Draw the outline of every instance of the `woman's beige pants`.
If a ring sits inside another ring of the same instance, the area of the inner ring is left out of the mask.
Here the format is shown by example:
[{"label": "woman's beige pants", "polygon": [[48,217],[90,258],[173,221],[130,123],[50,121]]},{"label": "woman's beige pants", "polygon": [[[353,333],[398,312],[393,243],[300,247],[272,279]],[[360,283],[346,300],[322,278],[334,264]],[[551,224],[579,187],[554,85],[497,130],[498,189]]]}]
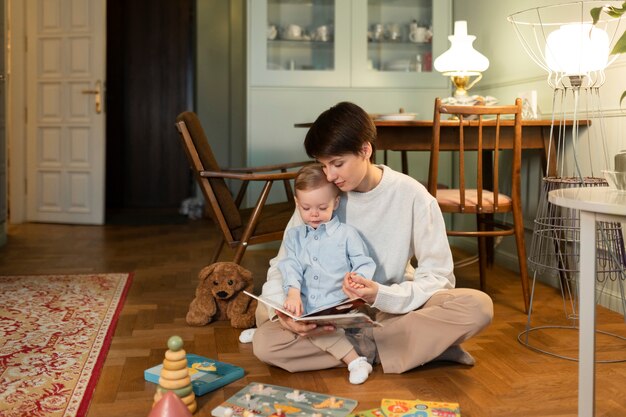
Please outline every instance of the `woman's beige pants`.
[{"label": "woman's beige pants", "polygon": [[[488,295],[478,290],[463,288],[438,291],[420,308],[407,314],[399,315],[378,312],[375,319],[384,326],[373,328],[373,337],[384,373],[401,373],[426,363],[436,358],[452,345],[458,345],[478,333],[490,324],[493,316],[493,303]],[[341,361],[329,353],[322,350],[307,337],[301,337],[283,328],[278,321],[269,321],[266,308],[260,302],[257,311],[257,328],[253,340],[254,354],[263,362],[280,367],[291,372],[325,369],[344,365]]]}]

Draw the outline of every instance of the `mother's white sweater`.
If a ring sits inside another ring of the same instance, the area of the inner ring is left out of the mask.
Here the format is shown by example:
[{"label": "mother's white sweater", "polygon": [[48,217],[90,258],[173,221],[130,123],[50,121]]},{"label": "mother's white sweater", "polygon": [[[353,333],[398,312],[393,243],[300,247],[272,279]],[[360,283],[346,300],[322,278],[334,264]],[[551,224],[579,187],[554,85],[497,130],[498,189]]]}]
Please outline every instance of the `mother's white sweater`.
[{"label": "mother's white sweater", "polygon": [[[348,192],[342,197],[336,213],[339,220],[355,227],[361,234],[377,267],[373,279],[380,284],[378,294],[373,306],[384,312],[400,314],[419,308],[438,290],[453,288],[455,284],[452,256],[446,234],[444,221],[437,202],[418,181],[383,165],[376,165],[383,170],[382,180],[373,190],[364,193]],[[278,261],[286,255],[282,244],[277,256],[271,260],[266,282],[263,286],[262,294],[282,304],[284,298],[282,276],[277,266]],[[304,223],[296,210],[286,229]],[[414,254],[419,265],[414,269],[409,262]]]}]

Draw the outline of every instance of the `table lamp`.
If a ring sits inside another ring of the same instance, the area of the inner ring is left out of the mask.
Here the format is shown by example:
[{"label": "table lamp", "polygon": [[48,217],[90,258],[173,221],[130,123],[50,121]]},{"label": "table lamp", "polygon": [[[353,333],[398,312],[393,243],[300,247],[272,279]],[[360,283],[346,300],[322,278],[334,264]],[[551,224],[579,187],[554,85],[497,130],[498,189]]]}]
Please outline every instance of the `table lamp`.
[{"label": "table lamp", "polygon": [[[449,76],[455,88],[454,97],[459,98],[467,97],[467,91],[471,88],[482,78],[482,74],[489,66],[489,60],[479,52],[474,49],[472,44],[476,37],[467,34],[467,21],[455,21],[454,28],[454,35],[448,36],[451,46],[448,50],[435,59],[434,64],[435,69],[440,72],[445,76]],[[470,80],[472,76],[476,77],[471,83]]]}]

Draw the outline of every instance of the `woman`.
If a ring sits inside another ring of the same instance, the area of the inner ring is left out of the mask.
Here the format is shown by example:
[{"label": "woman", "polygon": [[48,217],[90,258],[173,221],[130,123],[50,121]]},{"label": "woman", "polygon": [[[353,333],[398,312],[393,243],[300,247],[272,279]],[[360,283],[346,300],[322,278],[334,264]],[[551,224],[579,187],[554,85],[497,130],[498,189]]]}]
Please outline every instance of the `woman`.
[{"label": "woman", "polygon": [[[400,373],[433,360],[449,360],[472,366],[474,359],[460,347],[461,343],[484,329],[493,317],[493,303],[485,293],[471,289],[455,289],[452,258],[440,209],[436,201],[419,182],[388,167],[371,163],[376,135],[376,129],[369,115],[356,104],[342,102],[322,113],[309,129],[304,143],[307,154],[322,164],[327,178],[346,194],[335,213],[340,221],[350,224],[360,232],[377,267],[372,280],[346,275],[343,288],[348,297],[362,297],[375,309],[375,318],[383,327],[352,332],[352,340],[358,352],[372,362],[380,362],[385,373]],[[332,328],[316,328],[315,324],[300,323],[260,305],[257,310],[257,328],[253,340],[254,353],[260,360],[293,372],[342,366],[342,362],[313,345],[307,336],[332,331]],[[281,274],[276,265],[286,254],[282,245],[277,256],[271,260],[263,295],[282,303],[284,297]],[[296,211],[286,229],[303,224]],[[414,255],[418,266],[414,269],[409,262]],[[350,285],[350,279],[360,285]]]}]

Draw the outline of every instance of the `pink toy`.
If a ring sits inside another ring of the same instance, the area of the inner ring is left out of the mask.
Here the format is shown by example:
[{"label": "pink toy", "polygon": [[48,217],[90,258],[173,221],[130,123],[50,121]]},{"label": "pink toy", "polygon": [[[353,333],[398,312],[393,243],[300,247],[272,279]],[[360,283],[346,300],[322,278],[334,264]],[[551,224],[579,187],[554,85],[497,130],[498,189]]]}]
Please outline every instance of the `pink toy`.
[{"label": "pink toy", "polygon": [[188,409],[178,396],[172,392],[166,392],[158,402],[154,406],[148,417],[192,417],[192,415]]}]

